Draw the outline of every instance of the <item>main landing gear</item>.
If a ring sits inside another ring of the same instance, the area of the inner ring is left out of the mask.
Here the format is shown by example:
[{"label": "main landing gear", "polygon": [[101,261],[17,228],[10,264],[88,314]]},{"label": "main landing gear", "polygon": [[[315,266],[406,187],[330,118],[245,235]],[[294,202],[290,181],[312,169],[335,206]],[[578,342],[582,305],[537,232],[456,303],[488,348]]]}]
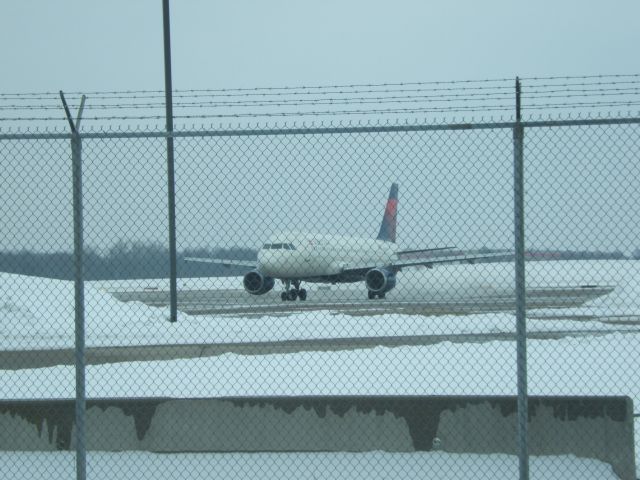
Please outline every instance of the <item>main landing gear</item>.
[{"label": "main landing gear", "polygon": [[[302,301],[306,300],[307,296],[307,291],[300,288],[301,281],[297,280],[291,281],[289,280],[284,281],[285,287],[285,291],[281,293],[281,301],[294,301],[298,298]],[[290,287],[293,283],[293,288]]]}]

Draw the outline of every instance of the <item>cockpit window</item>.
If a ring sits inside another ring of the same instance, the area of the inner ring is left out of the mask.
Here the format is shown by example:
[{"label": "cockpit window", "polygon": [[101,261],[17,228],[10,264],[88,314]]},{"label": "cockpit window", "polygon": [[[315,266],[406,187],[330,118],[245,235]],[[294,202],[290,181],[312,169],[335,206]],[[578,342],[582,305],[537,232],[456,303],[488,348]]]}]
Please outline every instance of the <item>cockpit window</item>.
[{"label": "cockpit window", "polygon": [[271,244],[266,244],[261,248],[266,249],[271,249]]},{"label": "cockpit window", "polygon": [[296,250],[296,249],[293,244],[289,243],[291,244],[288,244],[290,250]]}]

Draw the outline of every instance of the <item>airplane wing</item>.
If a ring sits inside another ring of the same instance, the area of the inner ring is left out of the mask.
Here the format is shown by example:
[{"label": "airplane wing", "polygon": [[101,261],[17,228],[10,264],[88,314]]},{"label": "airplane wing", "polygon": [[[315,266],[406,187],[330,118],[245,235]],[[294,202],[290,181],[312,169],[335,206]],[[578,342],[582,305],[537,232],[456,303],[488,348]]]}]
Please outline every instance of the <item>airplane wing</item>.
[{"label": "airplane wing", "polygon": [[502,253],[482,254],[474,254],[470,255],[464,254],[458,255],[431,257],[433,258],[400,259],[389,265],[395,269],[402,269],[403,267],[418,266],[424,266],[431,267],[436,264],[473,263],[477,260],[492,258],[507,258],[514,255],[508,252],[500,252]]},{"label": "airplane wing", "polygon": [[439,247],[437,248],[422,249],[410,250],[403,250],[396,252],[398,256],[401,256],[411,254],[432,253],[432,252],[449,250],[453,250],[457,247]]},{"label": "airplane wing", "polygon": [[247,267],[252,269],[257,267],[257,261],[240,260],[213,258],[184,257],[185,261],[205,263],[209,263],[222,265],[227,267],[236,266],[240,266]]},{"label": "airplane wing", "polygon": [[343,273],[363,274],[373,268],[389,268],[396,271],[400,271],[403,267],[420,266],[425,266],[429,268],[436,264],[474,263],[477,260],[492,258],[508,258],[514,255],[510,252],[499,252],[501,253],[481,254],[462,254],[446,256],[440,256],[428,258],[400,259],[386,265],[353,265],[345,266]]}]

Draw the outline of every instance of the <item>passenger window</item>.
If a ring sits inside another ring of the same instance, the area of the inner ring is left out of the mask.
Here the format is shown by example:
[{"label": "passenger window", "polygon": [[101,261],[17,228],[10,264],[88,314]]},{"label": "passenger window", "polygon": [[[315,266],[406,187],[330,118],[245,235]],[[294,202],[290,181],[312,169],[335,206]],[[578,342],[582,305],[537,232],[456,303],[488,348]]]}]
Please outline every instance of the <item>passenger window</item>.
[{"label": "passenger window", "polygon": [[283,244],[283,248],[286,250],[290,250],[290,248],[289,244]]}]

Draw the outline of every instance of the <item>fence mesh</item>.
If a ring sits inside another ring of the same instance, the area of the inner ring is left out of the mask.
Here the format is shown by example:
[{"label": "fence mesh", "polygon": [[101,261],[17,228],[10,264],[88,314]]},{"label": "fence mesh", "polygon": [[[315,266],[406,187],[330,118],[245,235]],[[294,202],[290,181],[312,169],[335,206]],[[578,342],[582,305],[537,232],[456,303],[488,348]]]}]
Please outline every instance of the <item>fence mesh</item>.
[{"label": "fence mesh", "polygon": [[[112,131],[82,136],[84,203],[88,478],[210,478],[217,475],[312,478],[421,478],[512,478],[518,475],[515,411],[499,402],[517,395],[513,242],[513,125],[481,124],[435,128],[352,128],[251,131],[197,131],[175,136],[179,319],[169,323],[169,268],[165,137]],[[576,123],[526,125],[524,141],[529,395],[544,397],[638,397],[638,271],[639,139],[637,122]],[[73,415],[74,384],[73,232],[69,136],[17,134],[0,138],[2,234],[0,312],[3,327],[0,396],[0,473],[5,478],[71,478],[75,475]],[[572,444],[582,431],[573,424],[550,428],[544,419],[575,420],[575,412],[531,404],[529,446],[533,478],[632,478],[612,450],[614,431]]]}]

